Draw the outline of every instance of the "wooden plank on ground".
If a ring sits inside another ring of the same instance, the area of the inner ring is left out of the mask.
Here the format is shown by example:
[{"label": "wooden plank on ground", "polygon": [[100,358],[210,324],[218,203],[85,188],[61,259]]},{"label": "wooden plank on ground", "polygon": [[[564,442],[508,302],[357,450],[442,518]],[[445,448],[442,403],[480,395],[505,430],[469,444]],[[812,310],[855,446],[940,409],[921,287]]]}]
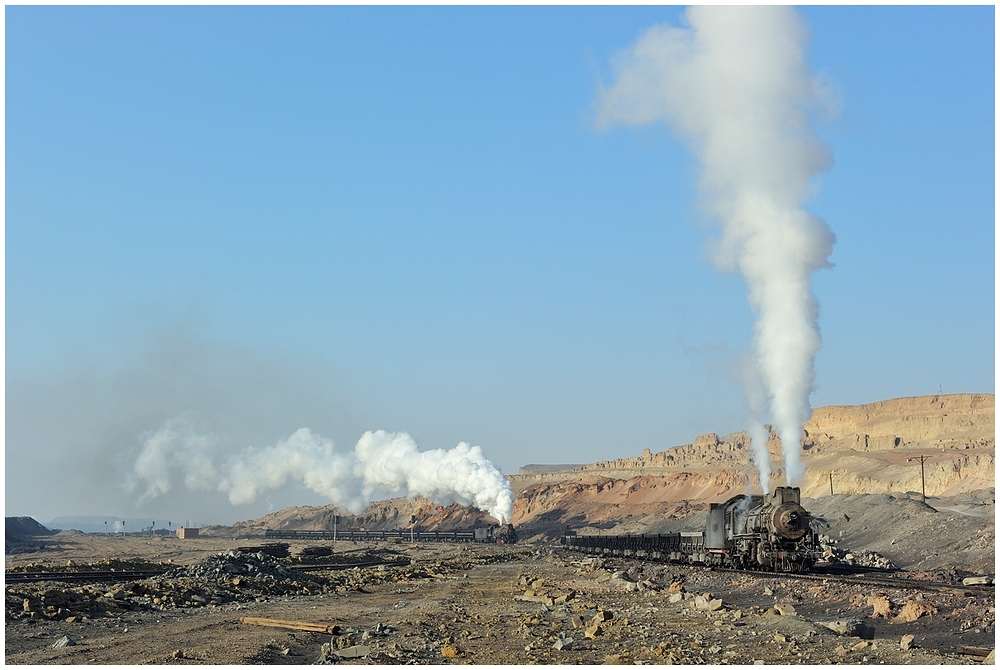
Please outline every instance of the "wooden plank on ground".
[{"label": "wooden plank on ground", "polygon": [[956,649],[958,653],[972,656],[987,657],[992,650],[989,648],[976,647],[972,646],[959,645]]},{"label": "wooden plank on ground", "polygon": [[336,634],[340,632],[340,627],[336,625],[301,621],[255,617],[241,617],[240,622],[245,624],[272,627],[332,634]]}]

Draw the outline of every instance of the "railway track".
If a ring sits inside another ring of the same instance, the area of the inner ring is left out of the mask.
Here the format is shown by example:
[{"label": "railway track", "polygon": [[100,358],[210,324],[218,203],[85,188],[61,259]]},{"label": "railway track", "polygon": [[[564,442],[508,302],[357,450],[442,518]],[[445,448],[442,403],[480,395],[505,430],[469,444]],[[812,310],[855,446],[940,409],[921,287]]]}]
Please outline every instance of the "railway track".
[{"label": "railway track", "polygon": [[69,572],[9,572],[5,573],[5,583],[19,583],[43,581],[78,582],[110,582],[140,580],[164,574],[167,570],[124,571],[91,571]]},{"label": "railway track", "polygon": [[[5,583],[22,583],[48,581],[93,583],[131,581],[151,578],[165,574],[168,569],[128,571],[91,571],[69,572],[36,571],[23,573],[15,572],[5,572]],[[409,565],[411,560],[407,559],[378,560],[343,563],[335,563],[304,565],[293,565],[288,567],[304,572],[331,571],[351,569],[357,567],[371,567],[382,565],[389,567]]]},{"label": "railway track", "polygon": [[989,596],[995,595],[995,589],[992,585],[986,586],[969,586],[892,577],[893,576],[876,577],[870,576],[872,571],[850,574],[839,572],[789,573],[741,570],[733,568],[711,567],[711,571],[772,578],[820,581],[834,581],[850,584],[874,586],[885,588],[910,589],[928,591]]},{"label": "railway track", "polygon": [[308,572],[317,571],[351,569],[357,567],[372,567],[382,565],[389,567],[402,566],[406,566],[411,564],[409,557],[399,559],[370,561],[351,563],[319,564],[313,565],[290,565],[292,569]]}]

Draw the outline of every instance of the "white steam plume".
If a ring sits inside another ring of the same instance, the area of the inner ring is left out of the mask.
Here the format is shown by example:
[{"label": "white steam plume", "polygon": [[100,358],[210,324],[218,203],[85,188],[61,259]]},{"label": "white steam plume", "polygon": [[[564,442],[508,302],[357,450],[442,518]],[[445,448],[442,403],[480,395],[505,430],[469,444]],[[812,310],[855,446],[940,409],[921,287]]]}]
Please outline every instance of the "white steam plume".
[{"label": "white steam plume", "polygon": [[372,501],[398,496],[421,496],[437,504],[456,503],[478,507],[503,523],[511,521],[514,498],[509,482],[484,455],[480,447],[462,443],[450,450],[435,449],[421,452],[407,433],[365,432],[353,451],[337,452],[332,441],[303,428],[273,446],[262,448],[247,447],[233,457],[213,459],[211,454],[219,441],[196,433],[183,416],[146,435],[133,469],[133,486],[145,486],[144,499],[169,492],[179,474],[188,490],[215,490],[225,493],[233,504],[251,503],[263,492],[281,489],[290,482],[299,483],[354,513],[361,513]]},{"label": "white steam plume", "polygon": [[821,341],[816,323],[818,308],[809,285],[813,271],[827,266],[835,238],[824,222],[803,210],[801,204],[811,190],[811,178],[833,164],[828,151],[810,125],[810,110],[820,111],[828,99],[825,90],[810,73],[804,52],[808,31],[794,11],[787,7],[694,7],[686,11],[689,29],[653,26],[615,60],[616,77],[612,86],[601,91],[597,119],[601,127],[618,122],[634,125],[664,120],[686,142],[702,163],[701,192],[707,212],[723,224],[715,260],[722,268],[739,270],[749,287],[749,301],[757,316],[754,343],[757,365],[769,399],[771,417],[782,443],[788,484],[801,482],[800,446],[803,425],[810,413],[809,398],[814,377],[813,363]]},{"label": "white steam plume", "polygon": [[770,430],[763,425],[761,417],[766,413],[767,399],[767,391],[761,378],[757,364],[749,355],[744,354],[740,356],[741,370],[741,384],[745,391],[747,405],[751,415],[748,419],[748,427],[747,431],[751,442],[751,457],[758,472],[760,489],[765,493],[769,492],[771,471],[770,456],[767,445],[770,434]]}]

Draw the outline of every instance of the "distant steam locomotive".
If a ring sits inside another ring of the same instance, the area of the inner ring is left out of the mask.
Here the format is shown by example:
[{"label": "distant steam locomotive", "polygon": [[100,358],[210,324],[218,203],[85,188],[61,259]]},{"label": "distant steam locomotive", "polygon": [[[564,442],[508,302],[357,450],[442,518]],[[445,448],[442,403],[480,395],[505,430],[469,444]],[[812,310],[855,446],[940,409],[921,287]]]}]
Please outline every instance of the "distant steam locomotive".
[{"label": "distant steam locomotive", "polygon": [[722,503],[711,503],[705,531],[652,535],[596,536],[567,533],[561,542],[569,548],[589,553],[628,556],[658,560],[724,566],[765,571],[802,572],[810,569],[821,552],[816,533],[810,527],[810,515],[800,504],[800,490],[796,487],[777,487],[771,495],[738,495]]},{"label": "distant steam locomotive", "polygon": [[387,541],[396,540],[422,542],[470,542],[512,544],[517,542],[517,534],[512,524],[497,525],[479,526],[467,530],[433,531],[414,529],[368,530],[265,530],[265,539],[320,540],[363,541]]}]

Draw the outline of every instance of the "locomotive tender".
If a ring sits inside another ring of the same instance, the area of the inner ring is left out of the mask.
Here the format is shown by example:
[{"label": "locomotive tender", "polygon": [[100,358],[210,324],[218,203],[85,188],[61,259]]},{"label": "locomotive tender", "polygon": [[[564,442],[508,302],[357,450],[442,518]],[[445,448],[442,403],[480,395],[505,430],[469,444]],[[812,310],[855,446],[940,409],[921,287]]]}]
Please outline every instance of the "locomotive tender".
[{"label": "locomotive tender", "polygon": [[800,504],[799,487],[777,487],[771,495],[737,495],[722,503],[711,503],[705,530],[655,535],[598,536],[567,533],[561,540],[566,547],[588,553],[603,554],[746,569],[787,572],[808,571],[822,552],[816,534],[810,527],[810,515]]}]

